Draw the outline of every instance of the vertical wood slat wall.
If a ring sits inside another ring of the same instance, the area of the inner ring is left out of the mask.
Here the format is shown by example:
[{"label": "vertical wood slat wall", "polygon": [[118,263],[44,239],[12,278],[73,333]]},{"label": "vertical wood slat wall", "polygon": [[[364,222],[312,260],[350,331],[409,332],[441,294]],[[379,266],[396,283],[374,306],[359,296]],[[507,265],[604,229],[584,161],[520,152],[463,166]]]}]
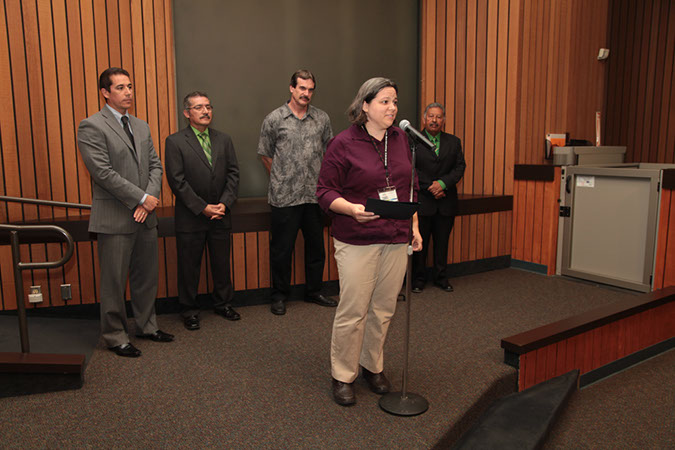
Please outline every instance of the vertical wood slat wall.
[{"label": "vertical wood slat wall", "polygon": [[675,305],[671,302],[601,326],[520,355],[518,379],[519,392],[539,383],[563,374],[578,368],[581,375],[673,337],[672,336],[673,323],[672,318],[675,314]]},{"label": "vertical wood slat wall", "polygon": [[668,189],[663,189],[661,195],[661,200],[658,229],[655,260],[655,267],[653,281],[653,290],[660,289],[666,287],[675,285],[675,191]]},{"label": "vertical wood slat wall", "polygon": [[[163,159],[165,137],[176,131],[175,80],[171,0],[3,0],[0,4],[0,108],[0,134],[2,169],[0,176],[0,191],[2,195],[91,204],[90,179],[77,150],[77,127],[82,119],[100,110],[104,103],[98,89],[98,76],[106,67],[119,66],[129,70],[135,87],[135,103],[130,112],[149,123],[158,155]],[[58,292],[59,283],[71,283],[74,295],[83,303],[96,302],[97,258],[96,246],[89,242],[78,242],[73,259],[61,269],[24,272],[24,285],[41,284],[47,301],[39,306],[56,306],[63,303]],[[77,215],[80,211],[0,202],[0,223]],[[6,245],[0,248],[3,309],[15,309],[11,263],[11,251]],[[22,245],[22,260],[27,261],[57,260],[62,254],[61,245],[57,244]],[[175,245],[168,239],[160,239],[160,266],[175,252]],[[171,284],[166,282],[166,273],[160,273],[159,296],[168,296]],[[172,205],[172,195],[164,178],[161,205]]]},{"label": "vertical wood slat wall", "polygon": [[627,145],[626,162],[675,163],[675,3],[671,0],[648,0],[637,2],[629,0],[613,0],[610,5],[611,20],[610,31],[610,57],[608,61],[608,82],[606,140],[607,145]]},{"label": "vertical wood slat wall", "polygon": [[514,180],[513,229],[511,255],[513,259],[529,262],[546,266],[548,275],[553,275],[556,269],[559,205],[561,174],[561,168],[556,166],[553,181]]}]

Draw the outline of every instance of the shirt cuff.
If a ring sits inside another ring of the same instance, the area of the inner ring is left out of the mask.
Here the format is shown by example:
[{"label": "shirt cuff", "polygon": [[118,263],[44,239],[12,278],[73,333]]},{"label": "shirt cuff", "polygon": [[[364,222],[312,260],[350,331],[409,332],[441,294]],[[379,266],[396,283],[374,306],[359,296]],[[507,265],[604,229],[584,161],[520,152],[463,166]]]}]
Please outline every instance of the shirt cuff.
[{"label": "shirt cuff", "polygon": [[440,179],[436,181],[441,185],[441,186],[443,190],[446,190],[447,189],[445,183],[441,180]]},{"label": "shirt cuff", "polygon": [[148,196],[147,192],[142,198],[139,203],[139,206],[144,204],[144,203]]}]

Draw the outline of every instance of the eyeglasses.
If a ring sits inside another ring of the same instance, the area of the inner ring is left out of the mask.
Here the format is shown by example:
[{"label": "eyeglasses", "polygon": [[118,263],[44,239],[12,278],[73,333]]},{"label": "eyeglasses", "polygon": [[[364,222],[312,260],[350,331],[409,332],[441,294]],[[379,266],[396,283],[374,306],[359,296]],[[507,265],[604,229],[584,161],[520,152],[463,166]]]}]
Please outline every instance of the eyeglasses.
[{"label": "eyeglasses", "polygon": [[212,105],[197,105],[192,107],[186,108],[187,109],[193,109],[196,111],[201,112],[205,110],[210,111],[214,110]]}]

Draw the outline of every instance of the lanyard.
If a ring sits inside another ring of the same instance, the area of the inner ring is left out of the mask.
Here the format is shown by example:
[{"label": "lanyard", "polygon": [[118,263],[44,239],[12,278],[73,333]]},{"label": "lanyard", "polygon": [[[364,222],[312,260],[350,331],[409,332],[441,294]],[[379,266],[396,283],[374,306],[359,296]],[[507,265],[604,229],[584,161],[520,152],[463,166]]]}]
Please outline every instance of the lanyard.
[{"label": "lanyard", "polygon": [[390,177],[388,167],[388,134],[385,130],[384,143],[384,158],[382,155],[376,143],[374,138],[370,135],[364,125],[363,129],[368,135],[380,159],[384,166],[385,171],[386,185],[387,187],[391,186],[390,183]]}]

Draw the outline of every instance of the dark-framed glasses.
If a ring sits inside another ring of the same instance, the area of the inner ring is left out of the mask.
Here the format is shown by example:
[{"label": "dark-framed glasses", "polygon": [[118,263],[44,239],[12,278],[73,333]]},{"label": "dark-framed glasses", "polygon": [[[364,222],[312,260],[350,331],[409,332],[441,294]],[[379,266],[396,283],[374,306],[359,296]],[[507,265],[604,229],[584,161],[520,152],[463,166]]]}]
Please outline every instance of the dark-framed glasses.
[{"label": "dark-framed glasses", "polygon": [[211,111],[213,110],[213,106],[209,104],[207,105],[196,105],[192,107],[186,108],[187,109],[192,109],[198,112],[201,112],[205,110],[207,111]]}]

